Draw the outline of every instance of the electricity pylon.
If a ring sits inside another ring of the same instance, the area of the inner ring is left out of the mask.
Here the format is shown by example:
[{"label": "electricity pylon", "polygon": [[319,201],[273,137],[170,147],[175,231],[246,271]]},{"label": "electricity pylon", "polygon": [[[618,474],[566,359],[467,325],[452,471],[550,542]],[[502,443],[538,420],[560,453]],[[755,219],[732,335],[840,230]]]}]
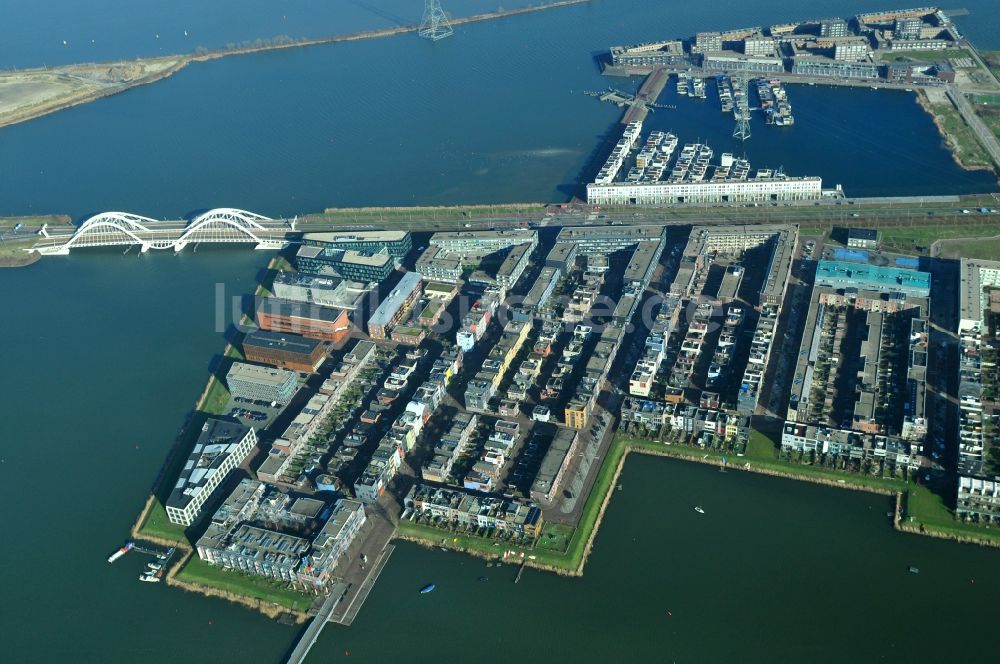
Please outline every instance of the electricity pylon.
[{"label": "electricity pylon", "polygon": [[453,34],[453,29],[445,13],[441,7],[439,0],[425,0],[425,7],[421,23],[418,30],[418,36],[435,41],[437,41]]}]

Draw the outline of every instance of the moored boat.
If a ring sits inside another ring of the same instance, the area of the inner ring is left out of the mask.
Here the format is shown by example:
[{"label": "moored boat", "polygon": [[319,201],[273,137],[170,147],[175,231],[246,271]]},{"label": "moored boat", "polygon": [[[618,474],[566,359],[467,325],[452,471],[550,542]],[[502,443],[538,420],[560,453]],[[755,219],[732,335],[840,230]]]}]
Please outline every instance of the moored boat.
[{"label": "moored boat", "polygon": [[107,562],[109,563],[113,563],[127,553],[134,547],[134,543],[129,540],[126,544],[121,547],[110,556],[108,557]]}]

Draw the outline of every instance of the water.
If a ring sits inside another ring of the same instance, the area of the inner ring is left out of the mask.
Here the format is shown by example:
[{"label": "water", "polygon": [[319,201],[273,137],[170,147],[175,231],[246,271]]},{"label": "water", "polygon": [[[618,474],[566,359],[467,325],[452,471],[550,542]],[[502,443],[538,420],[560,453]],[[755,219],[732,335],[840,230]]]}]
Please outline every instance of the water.
[{"label": "water", "polygon": [[[592,5],[462,28],[457,37],[434,45],[409,37],[234,58],[194,66],[165,82],[0,131],[0,213],[67,212],[78,218],[97,210],[124,209],[164,218],[223,204],[282,215],[340,205],[565,199],[621,112],[579,94],[607,84],[590,58],[612,45],[715,28],[877,8],[882,2],[835,2],[812,11],[783,1],[675,3],[599,0]],[[987,608],[999,589],[996,552],[897,534],[885,522],[885,499],[661,460],[630,460],[582,580],[530,572],[514,587],[512,570],[487,570],[475,559],[400,544],[355,625],[325,632],[312,659],[417,661],[474,656],[485,661],[870,661],[986,659],[984,640],[956,635],[989,633]],[[0,548],[4,653],[9,661],[280,661],[297,632],[228,603],[136,581],[144,560],[132,553],[111,567],[103,561],[126,535],[187,411],[192,406],[225,339],[215,320],[216,283],[232,294],[249,293],[268,255],[241,250],[204,250],[179,256],[81,252],[0,273],[5,305],[0,324],[0,496],[6,509],[4,546]],[[130,57],[283,34],[311,36],[389,25],[388,13],[415,17],[418,1],[369,2],[175,2],[9,2],[0,7],[0,66]],[[788,130],[756,126],[746,152],[755,164],[811,174],[874,194],[981,190],[985,181],[953,167],[929,121],[906,94],[793,87],[789,90],[799,124]],[[708,100],[652,116],[687,139],[709,138],[718,152],[731,150],[728,123]],[[988,0],[975,0],[961,25],[982,47],[995,47],[1000,8]],[[492,9],[492,2],[445,3],[457,15]],[[439,589],[423,597],[416,590],[432,579]],[[689,506],[703,503],[709,513],[699,520]]]},{"label": "water", "polygon": [[[67,213],[78,219],[99,210],[122,209],[153,217],[179,217],[197,209],[232,205],[274,216],[340,206],[567,200],[605,155],[594,150],[615,127],[622,111],[582,95],[582,91],[627,82],[601,77],[592,56],[605,52],[608,45],[654,38],[668,25],[671,36],[718,26],[716,15],[729,25],[758,24],[800,17],[804,8],[770,0],[758,3],[649,3],[604,1],[527,16],[464,26],[454,38],[434,44],[406,35],[380,40],[298,49],[198,63],[168,80],[0,131],[0,214]],[[758,166],[784,166],[788,173],[817,175],[855,195],[978,192],[995,188],[995,180],[986,174],[964,172],[953,164],[928,116],[905,93],[792,86],[790,94],[799,123],[784,130],[757,127],[744,151]],[[687,101],[654,116],[691,140],[711,134],[718,151],[730,137],[732,118],[703,108],[708,102]],[[985,2],[971,7],[977,19],[969,29],[987,22],[1000,23],[1000,8]],[[845,13],[876,6],[845,4],[838,8]]]},{"label": "water", "polygon": [[7,507],[0,571],[4,597],[0,610],[7,661],[174,661],[172,653],[183,653],[191,661],[204,661],[208,653],[218,652],[223,661],[278,661],[293,637],[291,629],[223,602],[137,581],[148,558],[132,553],[110,566],[105,559],[125,539],[181,423],[204,385],[213,356],[222,350],[223,336],[215,326],[215,283],[221,283],[234,295],[251,291],[257,271],[267,262],[265,254],[223,250],[179,255],[120,256],[117,252],[79,253],[60,260],[44,260],[27,269],[4,270],[0,277],[5,292],[0,381],[2,428],[0,455],[0,496]]},{"label": "water", "polygon": [[[475,653],[476,662],[520,662],[838,662],[973,661],[988,654],[990,645],[953,636],[977,631],[966,619],[988,627],[990,618],[971,608],[989,606],[1000,584],[995,551],[904,535],[892,530],[884,513],[892,508],[891,499],[732,471],[723,475],[713,467],[648,457],[631,457],[622,476],[623,490],[615,492],[583,578],[570,579],[528,570],[514,586],[515,567],[487,569],[481,560],[400,544],[354,625],[326,629],[313,651],[316,661],[331,661],[349,650],[352,660],[432,662],[455,653]],[[431,579],[438,584],[433,594],[420,596],[417,588]],[[931,631],[940,637],[916,638],[914,629]],[[910,564],[921,568],[918,576],[907,572]],[[704,506],[705,516],[693,512],[695,504]],[[391,623],[392,639],[382,638]]]},{"label": "water", "polygon": [[[156,0],[89,0],[85,3],[61,0],[39,3],[28,0],[7,0],[0,10],[0,66],[19,68],[193,52],[199,47],[217,49],[247,41],[277,37],[313,38],[420,23],[423,0],[299,0],[293,3],[276,0],[177,0],[167,3]],[[494,0],[458,0],[447,4],[455,17],[495,11],[499,4],[509,9],[531,4],[522,0],[499,3]]]}]

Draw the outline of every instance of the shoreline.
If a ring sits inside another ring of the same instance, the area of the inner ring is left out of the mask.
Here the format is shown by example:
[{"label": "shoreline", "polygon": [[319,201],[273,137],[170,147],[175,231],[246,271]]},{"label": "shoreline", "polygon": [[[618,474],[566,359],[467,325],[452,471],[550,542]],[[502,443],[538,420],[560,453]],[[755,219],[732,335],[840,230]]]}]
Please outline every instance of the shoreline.
[{"label": "shoreline", "polygon": [[[971,172],[984,171],[995,173],[994,169],[987,165],[971,165],[964,162],[960,154],[958,141],[946,128],[942,119],[934,110],[934,104],[923,89],[916,89],[915,94],[917,103],[924,111],[930,115],[935,126],[953,160],[960,169]],[[948,105],[954,108],[949,100]],[[974,137],[978,145],[978,137]],[[1000,175],[997,180],[1000,181]]]},{"label": "shoreline", "polygon": [[[150,62],[162,59],[177,60],[175,64],[155,73],[144,76],[132,81],[123,81],[62,102],[57,102],[50,106],[43,105],[33,110],[25,110],[21,112],[15,110],[9,113],[7,117],[0,117],[0,128],[11,126],[32,120],[80,105],[91,103],[98,100],[125,92],[131,89],[156,82],[171,76],[184,68],[193,61],[189,56],[175,56],[140,59],[144,62]],[[41,70],[31,69],[18,72],[23,75]],[[111,66],[115,63],[95,63],[95,64]],[[56,68],[55,71],[59,71],[63,68]],[[70,65],[66,67],[72,67],[80,65]]]},{"label": "shoreline", "polygon": [[176,578],[177,573],[185,566],[194,553],[193,549],[188,548],[180,560],[172,566],[166,575],[166,585],[208,597],[220,598],[258,612],[271,619],[277,619],[284,615],[294,616],[296,625],[300,625],[306,622],[309,618],[308,614],[285,607],[279,607],[248,596],[230,592],[209,586],[180,580]]},{"label": "shoreline", "polygon": [[[905,491],[862,486],[848,481],[848,474],[843,482],[755,466],[749,461],[750,467],[735,465],[729,467],[733,470],[798,481],[840,489],[859,491],[881,496],[894,498],[896,508],[893,514],[893,529],[901,532],[1000,549],[1000,541],[946,532],[924,524],[914,525],[905,522],[900,515],[900,508],[903,504]],[[709,458],[704,459],[672,451],[668,448],[661,450],[622,442],[622,450],[593,526],[588,534],[580,563],[576,567],[560,566],[529,559],[527,552],[524,559],[518,558],[514,566],[523,562],[526,567],[569,577],[582,577],[606,511],[627,459],[632,454],[667,458],[713,466],[718,466],[718,460]],[[451,545],[447,542],[450,531],[440,530],[442,542],[424,536],[400,532],[398,528],[392,539],[411,542],[426,548],[443,548],[486,560],[495,560],[498,556],[473,548]],[[502,560],[500,564],[509,564]]]},{"label": "shoreline", "polygon": [[36,262],[41,259],[41,254],[35,251],[24,251],[22,256],[0,256],[0,268],[9,268],[26,267]]},{"label": "shoreline", "polygon": [[[71,100],[19,114],[17,110],[11,111],[8,117],[0,117],[0,128],[25,122],[76,106],[92,102],[162,80],[182,70],[192,63],[209,61],[229,57],[336,43],[377,39],[418,32],[419,25],[407,25],[322,37],[257,46],[238,47],[230,49],[219,49],[201,53],[192,53],[141,58],[137,58],[131,62],[149,62],[166,59],[177,60],[176,64],[152,75],[135,80],[118,83]],[[449,21],[453,27],[479,22],[504,18],[587,3],[592,0],[557,0],[546,4],[510,9],[505,9],[462,17],[450,17]],[[17,73],[23,75],[41,71],[57,71],[80,66],[84,63],[76,63],[51,69],[43,68],[24,69]],[[117,62],[91,63],[97,66],[112,66]]]},{"label": "shoreline", "polygon": [[[581,561],[576,567],[565,567],[531,559],[526,552],[525,557],[505,560],[498,554],[468,547],[449,545],[448,538],[450,531],[440,530],[440,540],[425,536],[400,531],[398,525],[390,539],[409,542],[427,549],[447,549],[515,570],[522,564],[528,568],[565,577],[582,577],[597,536],[626,462],[631,454],[674,459],[714,466],[718,465],[714,459],[703,459],[674,453],[669,450],[657,450],[625,443],[622,449],[593,526],[588,535]],[[894,498],[893,529],[899,532],[1000,549],[1000,542],[959,535],[920,525],[911,525],[900,519],[900,509],[903,504],[904,492],[814,478],[757,467],[751,465],[749,469],[743,466],[731,466],[736,470],[862,492]],[[274,620],[285,614],[294,616],[298,625],[308,620],[308,614],[283,607],[266,604],[255,598],[206,585],[176,579],[177,574],[195,553],[189,545],[162,541],[154,537],[136,537],[141,541],[147,541],[163,545],[174,545],[184,552],[180,560],[171,566],[166,576],[167,584],[204,596],[221,598],[258,612]],[[147,510],[152,503],[152,496],[147,504]]]}]

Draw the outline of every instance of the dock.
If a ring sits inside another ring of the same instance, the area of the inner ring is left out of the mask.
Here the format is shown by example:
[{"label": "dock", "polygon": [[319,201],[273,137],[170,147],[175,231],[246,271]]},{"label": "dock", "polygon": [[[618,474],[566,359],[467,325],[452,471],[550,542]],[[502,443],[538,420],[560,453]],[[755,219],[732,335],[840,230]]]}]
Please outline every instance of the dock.
[{"label": "dock", "polygon": [[317,614],[306,628],[286,661],[290,664],[301,664],[315,643],[330,617],[334,609],[341,601],[348,588],[344,583],[338,583],[333,588],[322,605]]},{"label": "dock", "polygon": [[394,545],[387,545],[380,555],[364,580],[356,589],[349,589],[333,612],[328,617],[328,621],[350,626],[358,614],[394,549]]},{"label": "dock", "polygon": [[[380,503],[367,510],[368,518],[346,554],[339,573],[339,579],[325,599],[304,631],[287,659],[288,664],[301,664],[327,623],[333,622],[347,626],[351,625],[360,611],[395,547],[389,543],[395,532],[395,526],[388,515],[395,505],[388,493],[383,496]],[[375,559],[371,566],[364,565],[363,561],[371,558]]]},{"label": "dock", "polygon": [[319,637],[326,624],[332,622],[348,626],[353,623],[395,547],[387,545],[360,586],[355,587],[343,582],[336,583],[316,614],[299,639],[287,660],[287,664],[301,664]]},{"label": "dock", "polygon": [[669,73],[663,68],[656,68],[649,75],[643,83],[628,110],[623,116],[620,123],[640,122],[644,120],[649,112],[649,108],[654,105],[669,79]]}]

